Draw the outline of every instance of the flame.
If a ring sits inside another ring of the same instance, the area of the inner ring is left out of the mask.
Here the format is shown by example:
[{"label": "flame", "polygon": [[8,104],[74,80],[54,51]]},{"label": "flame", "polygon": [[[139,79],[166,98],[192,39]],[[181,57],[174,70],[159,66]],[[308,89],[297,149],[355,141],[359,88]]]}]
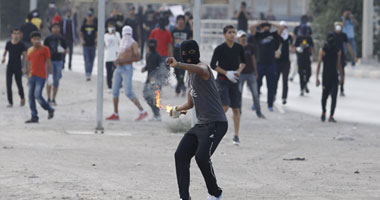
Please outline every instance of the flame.
[{"label": "flame", "polygon": [[159,90],[157,90],[155,91],[156,97],[155,96],[156,100],[156,107],[160,108],[161,109],[167,111],[165,112],[170,112],[171,109],[172,111],[173,107],[169,105],[167,105],[165,106],[161,104],[160,95],[160,94]]}]

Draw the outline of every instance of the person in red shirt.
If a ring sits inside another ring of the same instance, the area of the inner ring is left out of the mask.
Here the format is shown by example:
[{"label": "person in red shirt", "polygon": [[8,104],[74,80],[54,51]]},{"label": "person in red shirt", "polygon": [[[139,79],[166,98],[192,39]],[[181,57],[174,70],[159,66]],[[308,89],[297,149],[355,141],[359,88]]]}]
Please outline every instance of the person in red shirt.
[{"label": "person in red shirt", "polygon": [[162,16],[159,20],[159,27],[154,29],[151,33],[149,37],[149,39],[155,39],[157,42],[157,50],[161,57],[163,63],[164,61],[164,64],[167,57],[171,57],[173,55],[172,51],[173,53],[172,45],[173,41],[171,33],[165,28],[167,20],[163,17]]},{"label": "person in red shirt", "polygon": [[48,65],[49,75],[48,84],[53,84],[52,68],[52,64],[50,58],[50,51],[48,47],[41,44],[41,34],[37,31],[33,31],[30,36],[32,45],[27,52],[27,59],[30,63],[27,72],[29,75],[29,104],[31,111],[32,118],[24,123],[38,123],[39,118],[38,118],[35,100],[39,102],[42,108],[48,111],[48,119],[52,119],[54,116],[54,110],[46,101],[43,97],[42,93],[45,83],[47,76],[46,64]]}]

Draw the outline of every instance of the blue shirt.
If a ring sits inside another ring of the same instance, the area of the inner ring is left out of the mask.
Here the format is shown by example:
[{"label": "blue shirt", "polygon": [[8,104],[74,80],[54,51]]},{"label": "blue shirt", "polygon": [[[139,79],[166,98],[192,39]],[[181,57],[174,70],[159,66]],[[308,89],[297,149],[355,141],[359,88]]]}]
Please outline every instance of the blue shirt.
[{"label": "blue shirt", "polygon": [[354,22],[353,23],[352,19],[346,19],[345,22],[343,29],[343,32],[346,33],[348,38],[351,39],[355,37],[354,27],[355,29]]}]

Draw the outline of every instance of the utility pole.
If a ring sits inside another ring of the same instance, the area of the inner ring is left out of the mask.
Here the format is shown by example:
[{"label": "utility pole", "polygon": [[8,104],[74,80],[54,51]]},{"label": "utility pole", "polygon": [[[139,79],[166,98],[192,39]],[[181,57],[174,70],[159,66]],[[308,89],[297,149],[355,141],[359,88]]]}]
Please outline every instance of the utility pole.
[{"label": "utility pole", "polygon": [[362,60],[367,61],[372,58],[373,52],[373,25],[374,5],[374,1],[372,0],[363,0],[363,21],[362,26],[363,30],[362,39]]}]

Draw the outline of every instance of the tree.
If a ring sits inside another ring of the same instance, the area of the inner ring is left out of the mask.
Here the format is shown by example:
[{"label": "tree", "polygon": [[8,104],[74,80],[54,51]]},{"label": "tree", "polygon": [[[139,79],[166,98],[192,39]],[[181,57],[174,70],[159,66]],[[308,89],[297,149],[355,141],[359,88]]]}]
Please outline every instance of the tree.
[{"label": "tree", "polygon": [[334,30],[334,22],[338,21],[342,21],[341,19],[343,12],[347,10],[351,10],[353,15],[359,21],[359,26],[355,28],[355,37],[357,44],[357,54],[359,58],[361,56],[362,42],[362,25],[361,27],[362,18],[363,0],[311,0],[310,5],[310,9],[314,19],[312,24],[313,30],[313,35],[318,43],[320,47],[325,40],[327,33],[328,33]]}]

